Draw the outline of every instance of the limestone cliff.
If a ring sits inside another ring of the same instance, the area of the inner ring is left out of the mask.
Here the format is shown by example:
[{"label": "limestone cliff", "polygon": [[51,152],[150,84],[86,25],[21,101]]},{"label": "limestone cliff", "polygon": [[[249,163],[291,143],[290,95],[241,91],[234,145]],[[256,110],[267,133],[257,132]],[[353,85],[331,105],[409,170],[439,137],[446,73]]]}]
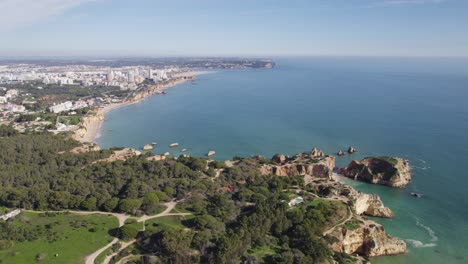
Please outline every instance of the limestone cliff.
[{"label": "limestone cliff", "polygon": [[410,183],[411,179],[411,169],[408,161],[400,158],[392,157],[370,157],[359,161],[353,160],[347,167],[339,169],[339,173],[347,177],[366,182],[375,184],[379,184],[394,187],[403,187]]},{"label": "limestone cliff", "polygon": [[104,115],[101,111],[97,110],[91,114],[84,116],[81,120],[80,127],[76,130],[75,130],[73,136],[72,134],[73,139],[80,141],[84,140],[88,134],[88,130],[93,128],[96,129],[95,127],[99,125],[104,119]]},{"label": "limestone cliff", "polygon": [[332,233],[328,234],[326,238],[331,248],[337,252],[343,252],[349,254],[357,254],[370,257],[401,254],[405,253],[407,248],[405,242],[397,238],[389,236],[384,230],[382,226],[370,221],[357,223],[353,221],[353,224],[345,224],[336,228]]},{"label": "limestone cliff", "polygon": [[393,212],[388,208],[383,205],[383,203],[378,195],[372,194],[359,193],[356,197],[354,204],[354,208],[357,214],[362,215],[362,214],[370,216],[386,218],[390,218],[394,217]]},{"label": "limestone cliff", "polygon": [[260,170],[262,174],[266,175],[269,174],[273,174],[279,176],[308,176],[322,178],[333,179],[333,170],[335,166],[335,158],[332,156],[318,155],[316,150],[309,153],[304,153],[298,154],[292,157],[287,157],[280,154],[275,155],[272,159],[275,164],[266,164],[262,166]]}]

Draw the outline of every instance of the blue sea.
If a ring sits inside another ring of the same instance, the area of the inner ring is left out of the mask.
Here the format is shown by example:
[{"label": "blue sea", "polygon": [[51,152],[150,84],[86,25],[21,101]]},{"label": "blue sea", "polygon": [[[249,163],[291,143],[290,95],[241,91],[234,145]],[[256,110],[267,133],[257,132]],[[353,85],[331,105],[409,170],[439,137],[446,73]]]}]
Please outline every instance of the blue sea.
[{"label": "blue sea", "polygon": [[[409,159],[413,169],[413,181],[406,189],[396,189],[346,180],[346,182],[365,192],[378,194],[395,213],[395,219],[377,219],[391,235],[404,239],[408,244],[408,253],[404,255],[371,259],[373,263],[468,263],[468,167],[464,167],[468,162],[468,59],[454,58],[369,58],[347,57],[310,57],[306,58],[276,58],[276,68],[220,71],[199,76],[196,83],[184,83],[168,90],[168,94],[152,96],[139,103],[114,110],[107,115],[98,142],[102,147],[125,146],[141,149],[144,144],[157,142],[155,153],[170,152],[176,156],[183,147],[192,155],[205,155],[210,150],[215,150],[217,160],[229,159],[235,156],[263,155],[269,157],[277,153],[292,154],[318,147],[331,154],[352,145],[358,149],[358,154],[337,158],[337,164],[342,167],[353,160],[373,155],[392,155]],[[179,149],[170,149],[168,145],[174,142],[180,143]],[[414,198],[409,192],[423,193],[423,198]]]}]

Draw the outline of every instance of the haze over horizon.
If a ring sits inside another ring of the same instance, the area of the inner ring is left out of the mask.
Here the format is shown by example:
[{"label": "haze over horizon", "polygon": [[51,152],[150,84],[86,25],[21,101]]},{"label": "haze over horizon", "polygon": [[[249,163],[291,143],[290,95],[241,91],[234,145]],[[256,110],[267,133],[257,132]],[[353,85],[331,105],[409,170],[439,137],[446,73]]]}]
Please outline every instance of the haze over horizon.
[{"label": "haze over horizon", "polygon": [[265,0],[253,1],[222,2],[213,0],[189,1],[169,1],[77,0],[0,0],[0,10],[4,10],[0,20],[0,57],[37,56],[253,56],[294,56],[303,55],[322,56],[326,55],[341,56],[438,56],[463,57],[468,56],[468,15],[468,1],[458,0],[360,0],[342,1],[338,0],[322,1],[269,1]]}]

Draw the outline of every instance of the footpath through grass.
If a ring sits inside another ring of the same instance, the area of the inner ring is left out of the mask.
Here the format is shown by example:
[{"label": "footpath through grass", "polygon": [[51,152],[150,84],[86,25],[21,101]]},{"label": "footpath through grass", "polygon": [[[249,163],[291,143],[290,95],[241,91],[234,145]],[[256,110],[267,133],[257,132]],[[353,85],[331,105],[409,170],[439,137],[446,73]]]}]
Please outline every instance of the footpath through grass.
[{"label": "footpath through grass", "polygon": [[33,241],[14,241],[13,245],[5,249],[0,249],[0,263],[13,263],[17,264],[42,263],[62,264],[69,263],[83,263],[85,256],[91,253],[110,242],[114,238],[109,235],[109,230],[118,227],[118,221],[114,216],[100,215],[76,215],[67,213],[55,214],[34,213],[26,212],[17,217],[13,222],[16,227],[25,229],[29,232],[38,233],[33,236],[28,237]]}]

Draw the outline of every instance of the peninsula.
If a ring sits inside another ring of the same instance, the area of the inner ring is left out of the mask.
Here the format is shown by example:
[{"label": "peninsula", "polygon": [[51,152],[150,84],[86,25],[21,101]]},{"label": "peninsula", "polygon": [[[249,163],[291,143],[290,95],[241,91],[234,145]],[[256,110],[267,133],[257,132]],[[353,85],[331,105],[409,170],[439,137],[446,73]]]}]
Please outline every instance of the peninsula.
[{"label": "peninsula", "polygon": [[[258,156],[221,162],[209,159],[185,156],[167,157],[126,149],[99,150],[91,144],[83,144],[59,134],[43,133],[22,134],[10,127],[0,126],[0,205],[6,207],[7,212],[18,212],[6,222],[0,221],[0,241],[9,240],[0,251],[0,257],[8,262],[21,263],[54,258],[59,263],[70,261],[92,263],[107,263],[130,259],[135,260],[186,263],[242,261],[248,259],[257,262],[287,261],[293,254],[303,263],[366,262],[369,257],[406,253],[405,242],[386,233],[383,227],[365,216],[390,218],[394,216],[377,195],[365,194],[339,182],[335,173],[335,158],[317,149],[292,156],[278,154],[271,159]],[[93,236],[99,236],[95,243],[80,247],[80,251],[72,251],[73,243],[81,243]],[[46,249],[27,245],[37,245],[46,242],[51,246]],[[44,223],[50,228],[41,231]],[[37,183],[32,186],[27,183],[32,180]],[[63,244],[59,249],[52,245]],[[57,230],[66,230],[63,235]]]}]

